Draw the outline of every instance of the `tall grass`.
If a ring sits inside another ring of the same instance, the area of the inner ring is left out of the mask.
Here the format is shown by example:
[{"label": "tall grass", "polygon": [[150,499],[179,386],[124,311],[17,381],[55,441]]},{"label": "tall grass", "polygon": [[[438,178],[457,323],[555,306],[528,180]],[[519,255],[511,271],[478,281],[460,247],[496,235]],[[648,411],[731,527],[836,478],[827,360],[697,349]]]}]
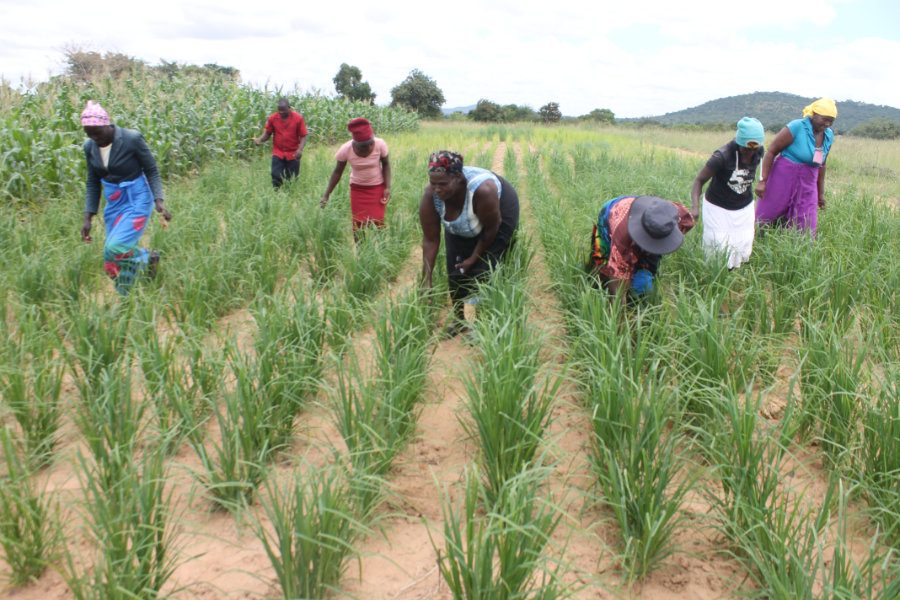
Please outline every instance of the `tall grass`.
[{"label": "tall grass", "polygon": [[847,338],[843,334],[843,328],[835,317],[827,314],[824,321],[808,319],[803,322],[801,332],[803,358],[800,381],[803,404],[802,433],[812,434],[821,442],[823,451],[832,465],[839,468],[844,466],[859,440],[859,417],[862,399],[861,394],[868,348],[862,339]]},{"label": "tall grass", "polygon": [[56,518],[48,496],[39,492],[31,479],[32,473],[27,461],[9,429],[3,426],[0,430],[0,445],[3,451],[5,472],[0,478],[0,545],[3,549],[4,560],[9,570],[8,579],[13,586],[21,586],[37,580],[54,558],[61,540],[56,529]]},{"label": "tall grass", "polygon": [[890,365],[878,387],[876,398],[863,409],[862,418],[862,441],[855,459],[853,472],[859,475],[861,496],[869,503],[874,519],[884,531],[884,540],[896,550],[900,550],[900,369],[895,365]]},{"label": "tall grass", "polygon": [[473,341],[480,353],[474,358],[465,380],[467,394],[466,413],[460,420],[465,432],[479,443],[479,464],[485,478],[485,488],[492,500],[498,498],[506,481],[524,469],[535,466],[543,440],[543,435],[551,421],[553,400],[562,382],[562,376],[546,373],[543,379],[539,377],[544,361],[541,352],[543,345],[542,335],[531,319],[530,291],[525,276],[533,255],[528,240],[520,235],[504,262],[487,280],[479,285]]},{"label": "tall grass", "polygon": [[5,354],[4,363],[0,369],[0,390],[5,408],[11,412],[20,429],[28,462],[35,467],[45,466],[52,461],[62,417],[61,394],[64,369],[62,362],[57,356],[58,341],[51,335],[28,326],[26,322],[20,322],[19,336],[10,340],[11,346]]},{"label": "tall grass", "polygon": [[114,459],[120,463],[115,480],[108,479],[107,469],[102,470],[79,454],[81,482],[86,495],[85,511],[91,539],[97,551],[96,561],[88,567],[86,557],[67,552],[63,575],[75,600],[148,599],[161,597],[179,562],[175,541],[171,509],[171,484],[167,483],[165,444],[140,455],[117,454]]},{"label": "tall grass", "polygon": [[626,378],[605,382],[619,387],[607,398],[591,397],[593,434],[590,460],[604,504],[611,510],[620,529],[622,558],[627,583],[643,579],[675,551],[675,535],[683,518],[682,505],[695,477],[688,472],[680,456],[685,442],[670,426],[677,418],[672,413],[670,395],[658,384],[648,383],[642,386]]},{"label": "tall grass", "polygon": [[444,528],[442,549],[432,538],[432,544],[438,553],[441,575],[455,600],[471,600],[482,598],[497,600],[529,599],[550,600],[563,596],[559,565],[554,565],[544,552],[561,518],[560,510],[547,500],[543,488],[547,473],[545,468],[525,470],[511,478],[503,488],[495,504],[489,505],[481,512],[481,501],[485,493],[480,475],[473,469],[467,470],[457,507],[453,508],[446,492],[442,500]]},{"label": "tall grass", "polygon": [[284,489],[271,482],[266,484],[266,494],[260,502],[267,522],[257,521],[255,527],[256,535],[260,539],[272,565],[284,600],[299,598],[312,599],[326,599],[334,594],[347,565],[347,561],[356,551],[356,544],[367,529],[357,520],[354,508],[352,488],[346,474],[334,466],[323,468],[306,465],[305,471],[292,474]]}]

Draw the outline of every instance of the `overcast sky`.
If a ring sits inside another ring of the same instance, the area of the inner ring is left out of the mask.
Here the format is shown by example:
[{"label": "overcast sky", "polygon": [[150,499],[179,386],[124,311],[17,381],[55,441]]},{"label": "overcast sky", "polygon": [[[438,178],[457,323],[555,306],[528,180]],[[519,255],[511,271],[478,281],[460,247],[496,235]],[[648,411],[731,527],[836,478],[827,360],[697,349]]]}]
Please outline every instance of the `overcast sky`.
[{"label": "overcast sky", "polygon": [[195,64],[214,63],[239,69],[245,82],[278,84],[333,95],[333,78],[343,62],[359,67],[377,95],[376,104],[390,103],[390,90],[416,68],[435,80],[446,97],[445,108],[471,105],[484,98],[500,104],[528,105],[536,109],[550,101],[558,102],[564,115],[582,115],[596,108],[610,108],[619,118],[656,115],[691,107],[713,99],[758,91],[775,91],[900,107],[900,0],[583,0],[381,1],[306,0],[299,2],[255,2],[228,0],[178,0],[126,1],[0,0],[0,74],[15,85],[27,75],[40,81],[62,70],[63,48],[69,44],[103,52],[113,50],[156,64],[161,60]]}]

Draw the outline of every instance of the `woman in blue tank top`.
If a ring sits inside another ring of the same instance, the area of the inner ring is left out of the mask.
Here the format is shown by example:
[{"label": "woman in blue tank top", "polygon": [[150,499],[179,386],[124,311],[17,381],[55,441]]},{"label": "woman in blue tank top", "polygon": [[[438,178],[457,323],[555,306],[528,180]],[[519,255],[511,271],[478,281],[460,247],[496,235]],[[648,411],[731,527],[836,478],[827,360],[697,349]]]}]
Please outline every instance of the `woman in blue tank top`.
[{"label": "woman in blue tank top", "polygon": [[446,334],[451,337],[466,331],[462,301],[475,291],[476,283],[503,259],[512,244],[519,217],[519,204],[516,192],[507,181],[489,170],[463,166],[463,157],[456,152],[440,151],[432,154],[429,160],[429,182],[425,187],[419,209],[420,220],[423,232],[423,286],[429,290],[432,286],[432,274],[440,244],[440,232],[443,227],[449,291],[453,306],[452,322],[446,329]]}]

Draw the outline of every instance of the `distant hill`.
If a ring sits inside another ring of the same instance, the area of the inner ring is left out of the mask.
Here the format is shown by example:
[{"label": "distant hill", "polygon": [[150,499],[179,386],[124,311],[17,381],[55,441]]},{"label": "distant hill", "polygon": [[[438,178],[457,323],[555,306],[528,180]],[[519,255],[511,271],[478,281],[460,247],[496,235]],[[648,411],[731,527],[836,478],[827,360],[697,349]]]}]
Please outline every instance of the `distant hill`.
[{"label": "distant hill", "polygon": [[[797,95],[777,92],[756,92],[754,93],[722,98],[704,103],[698,106],[649,118],[666,125],[686,124],[735,123],[743,116],[757,117],[767,129],[776,130],[789,121],[801,116],[803,108],[816,99]],[[846,133],[858,125],[875,118],[887,118],[900,123],[900,109],[888,106],[876,105],[848,100],[837,102],[838,116],[834,128],[836,133]],[[623,121],[633,121],[638,119],[623,119]]]},{"label": "distant hill", "polygon": [[449,114],[459,112],[464,113],[468,113],[474,110],[478,105],[474,104],[472,105],[459,107],[447,108],[441,108],[442,111],[445,116]]}]

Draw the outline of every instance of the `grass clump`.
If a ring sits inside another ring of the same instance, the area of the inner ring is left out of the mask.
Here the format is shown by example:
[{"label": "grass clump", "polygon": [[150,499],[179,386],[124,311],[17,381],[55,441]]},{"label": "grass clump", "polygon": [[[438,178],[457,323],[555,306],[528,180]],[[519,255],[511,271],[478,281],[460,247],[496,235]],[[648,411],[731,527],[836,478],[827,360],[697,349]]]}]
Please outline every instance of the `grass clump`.
[{"label": "grass clump", "polygon": [[319,468],[308,466],[303,473],[297,473],[289,479],[285,490],[274,483],[266,483],[266,494],[261,503],[268,525],[258,521],[254,527],[272,564],[284,600],[303,599],[326,599],[334,593],[346,568],[348,558],[355,552],[354,546],[366,529],[357,521],[353,503],[354,493],[345,473],[336,467]]},{"label": "grass clump", "polygon": [[1,427],[0,432],[0,445],[3,449],[5,472],[0,478],[0,545],[3,549],[5,562],[9,570],[8,581],[14,586],[24,585],[36,580],[44,571],[53,558],[60,541],[55,517],[47,498],[36,490],[31,480],[31,472],[27,458],[22,457],[22,452],[8,427]]},{"label": "grass clump", "polygon": [[482,508],[481,500],[486,496],[481,476],[474,470],[467,471],[463,490],[456,510],[450,504],[446,493],[443,500],[444,542],[441,549],[432,538],[432,544],[438,554],[441,575],[455,600],[472,600],[489,598],[493,600],[552,600],[563,596],[563,587],[559,577],[560,566],[553,567],[546,553],[552,535],[560,521],[561,512],[545,499],[543,484],[547,474],[543,467],[524,471],[509,479],[494,504]]}]

